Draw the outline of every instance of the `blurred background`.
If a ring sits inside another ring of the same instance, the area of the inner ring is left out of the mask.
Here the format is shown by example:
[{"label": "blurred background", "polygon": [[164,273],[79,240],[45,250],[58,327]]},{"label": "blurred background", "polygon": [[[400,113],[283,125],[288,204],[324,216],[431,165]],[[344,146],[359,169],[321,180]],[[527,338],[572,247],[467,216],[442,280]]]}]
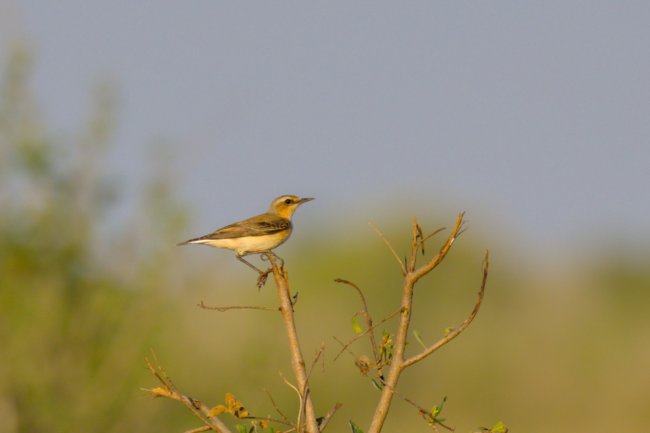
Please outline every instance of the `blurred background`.
[{"label": "blurred background", "polygon": [[[426,342],[439,338],[447,327],[459,324],[471,310],[478,288],[483,250],[490,247],[492,264],[484,306],[467,333],[405,374],[399,391],[428,409],[446,396],[445,422],[466,433],[502,420],[515,432],[646,432],[650,421],[650,200],[648,193],[650,156],[650,3],[570,1],[517,4],[510,2],[330,2],[326,4],[116,1],[109,5],[69,0],[59,2],[2,0],[0,12],[0,432],[181,432],[197,426],[191,414],[177,403],[153,399],[139,388],[157,386],[143,364],[152,349],[181,390],[211,405],[221,403],[226,392],[233,392],[255,415],[275,414],[265,390],[290,414],[298,403],[279,373],[291,376],[282,324],[277,314],[257,311],[218,313],[196,308],[201,300],[213,305],[276,305],[273,283],[257,292],[254,275],[228,253],[201,247],[176,248],[175,243],[265,210],[273,197],[287,193],[318,198],[296,212],[293,238],[277,251],[286,260],[293,289],[301,293],[296,315],[308,359],[325,342],[325,361],[314,371],[313,391],[318,413],[324,413],[336,402],[343,403],[330,431],[346,431],[349,418],[366,429],[378,394],[346,354],[334,362],[339,347],[332,337],[353,338],[351,318],[359,308],[355,292],[332,281],[341,276],[363,287],[376,321],[392,312],[399,301],[400,275],[389,252],[366,224],[372,220],[404,255],[414,214],[426,231],[452,224],[458,211],[467,211],[468,229],[442,267],[417,288],[414,327]],[[396,399],[385,432],[430,430],[412,407]],[[370,352],[363,342],[351,347],[357,355]]]}]

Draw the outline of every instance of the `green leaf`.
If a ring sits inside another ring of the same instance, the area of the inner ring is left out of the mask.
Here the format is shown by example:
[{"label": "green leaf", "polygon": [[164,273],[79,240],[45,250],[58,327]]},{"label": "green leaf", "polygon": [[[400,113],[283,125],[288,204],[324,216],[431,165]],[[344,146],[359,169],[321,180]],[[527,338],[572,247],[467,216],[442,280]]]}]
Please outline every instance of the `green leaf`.
[{"label": "green leaf", "polygon": [[349,423],[352,433],[364,433],[362,429],[355,424],[351,419],[349,422]]},{"label": "green leaf", "polygon": [[413,334],[414,336],[417,341],[419,342],[423,349],[426,349],[427,347],[423,341],[418,331],[414,329]]},{"label": "green leaf", "polygon": [[236,424],[235,427],[237,429],[238,433],[248,433],[247,427],[244,425],[240,424]]},{"label": "green leaf", "polygon": [[507,433],[508,431],[508,429],[501,420],[493,426],[492,427],[490,430],[491,433]]},{"label": "green leaf", "polygon": [[363,330],[356,320],[356,315],[353,315],[352,318],[352,325],[353,329],[356,334],[360,334],[364,331]]},{"label": "green leaf", "polygon": [[435,418],[441,413],[443,409],[447,399],[447,396],[444,396],[441,402],[437,405],[433,407],[431,411],[431,415]]}]

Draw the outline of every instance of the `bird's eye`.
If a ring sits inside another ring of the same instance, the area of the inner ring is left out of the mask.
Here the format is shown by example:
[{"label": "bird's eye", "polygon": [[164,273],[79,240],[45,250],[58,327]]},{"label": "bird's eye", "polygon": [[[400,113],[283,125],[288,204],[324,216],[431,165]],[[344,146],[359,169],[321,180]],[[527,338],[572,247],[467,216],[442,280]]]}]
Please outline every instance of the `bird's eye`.
[{"label": "bird's eye", "polygon": [[287,205],[292,203],[292,199],[288,198],[284,200],[284,203],[287,204]]}]

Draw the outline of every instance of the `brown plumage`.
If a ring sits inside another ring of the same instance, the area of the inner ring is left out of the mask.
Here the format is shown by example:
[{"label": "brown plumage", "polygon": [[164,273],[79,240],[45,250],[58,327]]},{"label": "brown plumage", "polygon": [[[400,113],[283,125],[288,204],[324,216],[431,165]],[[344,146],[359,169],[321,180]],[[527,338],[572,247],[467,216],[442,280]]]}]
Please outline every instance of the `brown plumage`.
[{"label": "brown plumage", "polygon": [[209,234],[183,242],[178,245],[193,244],[203,244],[214,247],[234,250],[239,257],[249,254],[269,251],[280,245],[287,240],[292,230],[291,218],[297,207],[301,204],[314,199],[310,198],[302,198],[292,195],[284,195],[274,199],[267,212],[223,227]]}]

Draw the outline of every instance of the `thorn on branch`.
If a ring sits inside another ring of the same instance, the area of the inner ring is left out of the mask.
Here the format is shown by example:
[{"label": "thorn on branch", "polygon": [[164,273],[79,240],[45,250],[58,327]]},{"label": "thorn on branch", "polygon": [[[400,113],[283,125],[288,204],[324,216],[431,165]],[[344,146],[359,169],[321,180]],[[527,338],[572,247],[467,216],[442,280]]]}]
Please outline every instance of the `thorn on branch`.
[{"label": "thorn on branch", "polygon": [[295,292],[291,298],[291,306],[294,307],[297,303],[299,299],[299,292]]},{"label": "thorn on branch", "polygon": [[417,237],[418,238],[421,245],[421,252],[424,257],[425,254],[424,243],[422,242],[424,238],[422,229],[420,225],[416,223]]},{"label": "thorn on branch", "polygon": [[433,232],[426,236],[421,239],[421,244],[422,254],[424,257],[425,253],[425,242],[436,235],[437,234],[445,230],[446,229],[445,227],[441,227],[433,231]]},{"label": "thorn on branch", "polygon": [[411,246],[410,259],[409,263],[405,257],[404,261],[405,265],[408,263],[408,272],[413,272],[415,268],[417,261],[417,252],[419,243],[419,239],[421,239],[422,231],[414,215],[412,223]]},{"label": "thorn on branch", "polygon": [[[438,253],[425,264],[413,272],[414,279],[413,284],[422,277],[430,272],[442,262],[451,248],[454,242],[458,237],[463,225],[464,212],[461,212],[457,217],[456,221],[447,239],[440,249]],[[440,231],[438,229],[434,234]]]}]

